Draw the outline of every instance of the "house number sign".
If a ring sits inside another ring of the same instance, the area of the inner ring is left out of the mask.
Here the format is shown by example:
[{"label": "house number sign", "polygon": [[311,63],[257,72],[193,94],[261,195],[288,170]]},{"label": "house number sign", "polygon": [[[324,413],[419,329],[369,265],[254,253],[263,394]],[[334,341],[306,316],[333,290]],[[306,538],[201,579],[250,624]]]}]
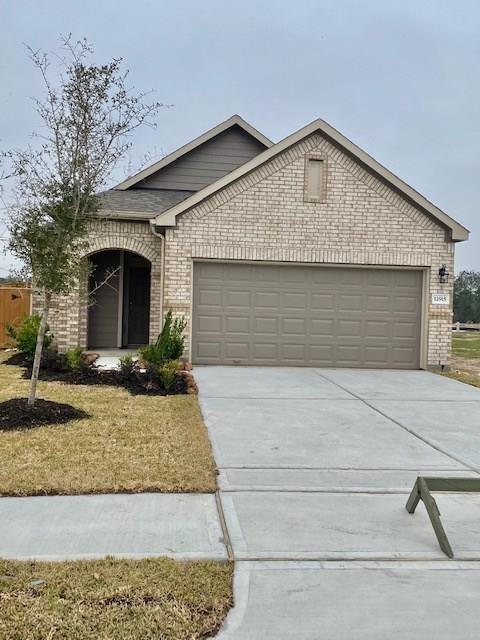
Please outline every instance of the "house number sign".
[{"label": "house number sign", "polygon": [[432,304],[439,305],[448,305],[449,303],[449,294],[447,293],[432,293]]}]

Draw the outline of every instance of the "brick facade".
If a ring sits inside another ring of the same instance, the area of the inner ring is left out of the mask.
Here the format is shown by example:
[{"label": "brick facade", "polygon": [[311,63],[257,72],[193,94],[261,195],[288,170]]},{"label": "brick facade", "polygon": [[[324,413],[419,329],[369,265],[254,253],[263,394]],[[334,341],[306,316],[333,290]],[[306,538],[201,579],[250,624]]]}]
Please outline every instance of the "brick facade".
[{"label": "brick facade", "polygon": [[[102,220],[92,224],[88,239],[89,248],[85,257],[96,252],[108,249],[121,249],[134,252],[149,260],[151,265],[150,318],[149,332],[151,339],[155,339],[160,331],[162,323],[161,319],[162,253],[161,239],[153,235],[148,222],[131,222]],[[68,296],[57,297],[53,303],[49,321],[58,348],[62,351],[77,345],[85,349],[88,345],[87,336],[87,321],[88,311],[86,302],[87,296],[87,278],[85,277],[75,292]],[[33,306],[38,312],[38,305]]]},{"label": "brick facade", "polygon": [[[428,303],[432,292],[452,293],[452,283],[441,285],[438,281],[438,270],[443,263],[453,274],[454,244],[447,239],[445,229],[320,134],[314,134],[205,200],[177,218],[177,226],[166,230],[163,308],[190,319],[192,294],[192,264],[194,259],[213,259],[366,265],[411,266],[426,269],[424,364],[435,366],[449,363],[451,307],[436,307]],[[92,226],[90,252],[111,248],[129,249],[152,261],[151,315],[150,334],[154,338],[160,329],[161,297],[161,241],[150,232],[148,223],[106,221]],[[75,345],[86,346],[86,309],[77,293],[59,301],[51,323],[61,349]],[[327,173],[325,202],[306,202],[304,198],[305,158],[306,154],[316,154],[325,159]]]},{"label": "brick facade", "polygon": [[[365,265],[408,266],[427,268],[428,297],[434,292],[449,292],[452,299],[452,284],[439,285],[438,270],[444,262],[453,274],[454,243],[447,241],[445,230],[420,210],[408,202],[339,149],[318,134],[314,134],[177,218],[177,226],[166,232],[165,281],[164,305],[189,318],[191,313],[192,261],[197,258]],[[427,362],[431,367],[448,363],[450,348],[450,329],[452,309],[427,305],[426,327],[427,337]],[[318,154],[326,160],[327,180],[326,202],[322,203],[304,202],[305,154]]]}]

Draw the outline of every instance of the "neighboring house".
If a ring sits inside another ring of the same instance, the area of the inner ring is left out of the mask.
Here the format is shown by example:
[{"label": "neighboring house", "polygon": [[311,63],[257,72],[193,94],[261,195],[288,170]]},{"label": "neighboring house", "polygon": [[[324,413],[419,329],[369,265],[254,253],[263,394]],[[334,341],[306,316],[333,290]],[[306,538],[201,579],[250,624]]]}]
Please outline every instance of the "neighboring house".
[{"label": "neighboring house", "polygon": [[[187,317],[187,356],[196,364],[222,364],[410,368],[445,365],[449,360],[452,283],[439,273],[443,266],[453,275],[455,242],[468,239],[468,231],[323,121],[318,119],[275,145],[238,116],[234,116],[187,145],[101,195],[103,204],[98,222],[91,224],[89,258],[94,268],[89,283],[83,281],[77,294],[58,299],[50,323],[61,350],[77,345],[95,350],[134,346],[156,340],[166,309]],[[106,279],[94,293],[95,304],[87,304],[87,294]]]}]

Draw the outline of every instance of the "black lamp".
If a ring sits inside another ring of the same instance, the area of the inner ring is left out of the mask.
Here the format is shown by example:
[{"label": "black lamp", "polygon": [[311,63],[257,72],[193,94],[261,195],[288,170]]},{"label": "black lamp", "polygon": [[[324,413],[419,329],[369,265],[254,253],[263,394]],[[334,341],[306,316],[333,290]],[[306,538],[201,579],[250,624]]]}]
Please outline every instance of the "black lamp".
[{"label": "black lamp", "polygon": [[447,283],[449,278],[449,273],[447,268],[445,264],[444,264],[438,269],[439,281],[441,283]]}]

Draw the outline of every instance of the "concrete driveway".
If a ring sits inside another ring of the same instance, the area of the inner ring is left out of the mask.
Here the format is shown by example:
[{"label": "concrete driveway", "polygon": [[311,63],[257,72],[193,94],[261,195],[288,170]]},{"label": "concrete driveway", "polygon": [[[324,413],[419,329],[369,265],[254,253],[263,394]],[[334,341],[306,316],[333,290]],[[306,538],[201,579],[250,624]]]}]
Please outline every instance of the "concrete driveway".
[{"label": "concrete driveway", "polygon": [[219,638],[243,640],[296,638],[300,640],[406,639],[469,640],[476,636],[480,622],[480,495],[444,494],[436,496],[455,556],[452,562],[440,550],[422,503],[413,516],[403,508],[417,474],[480,477],[480,390],[427,372],[266,368],[197,367],[194,372],[200,389],[200,400],[220,471],[221,500],[236,565],[235,605]]}]

